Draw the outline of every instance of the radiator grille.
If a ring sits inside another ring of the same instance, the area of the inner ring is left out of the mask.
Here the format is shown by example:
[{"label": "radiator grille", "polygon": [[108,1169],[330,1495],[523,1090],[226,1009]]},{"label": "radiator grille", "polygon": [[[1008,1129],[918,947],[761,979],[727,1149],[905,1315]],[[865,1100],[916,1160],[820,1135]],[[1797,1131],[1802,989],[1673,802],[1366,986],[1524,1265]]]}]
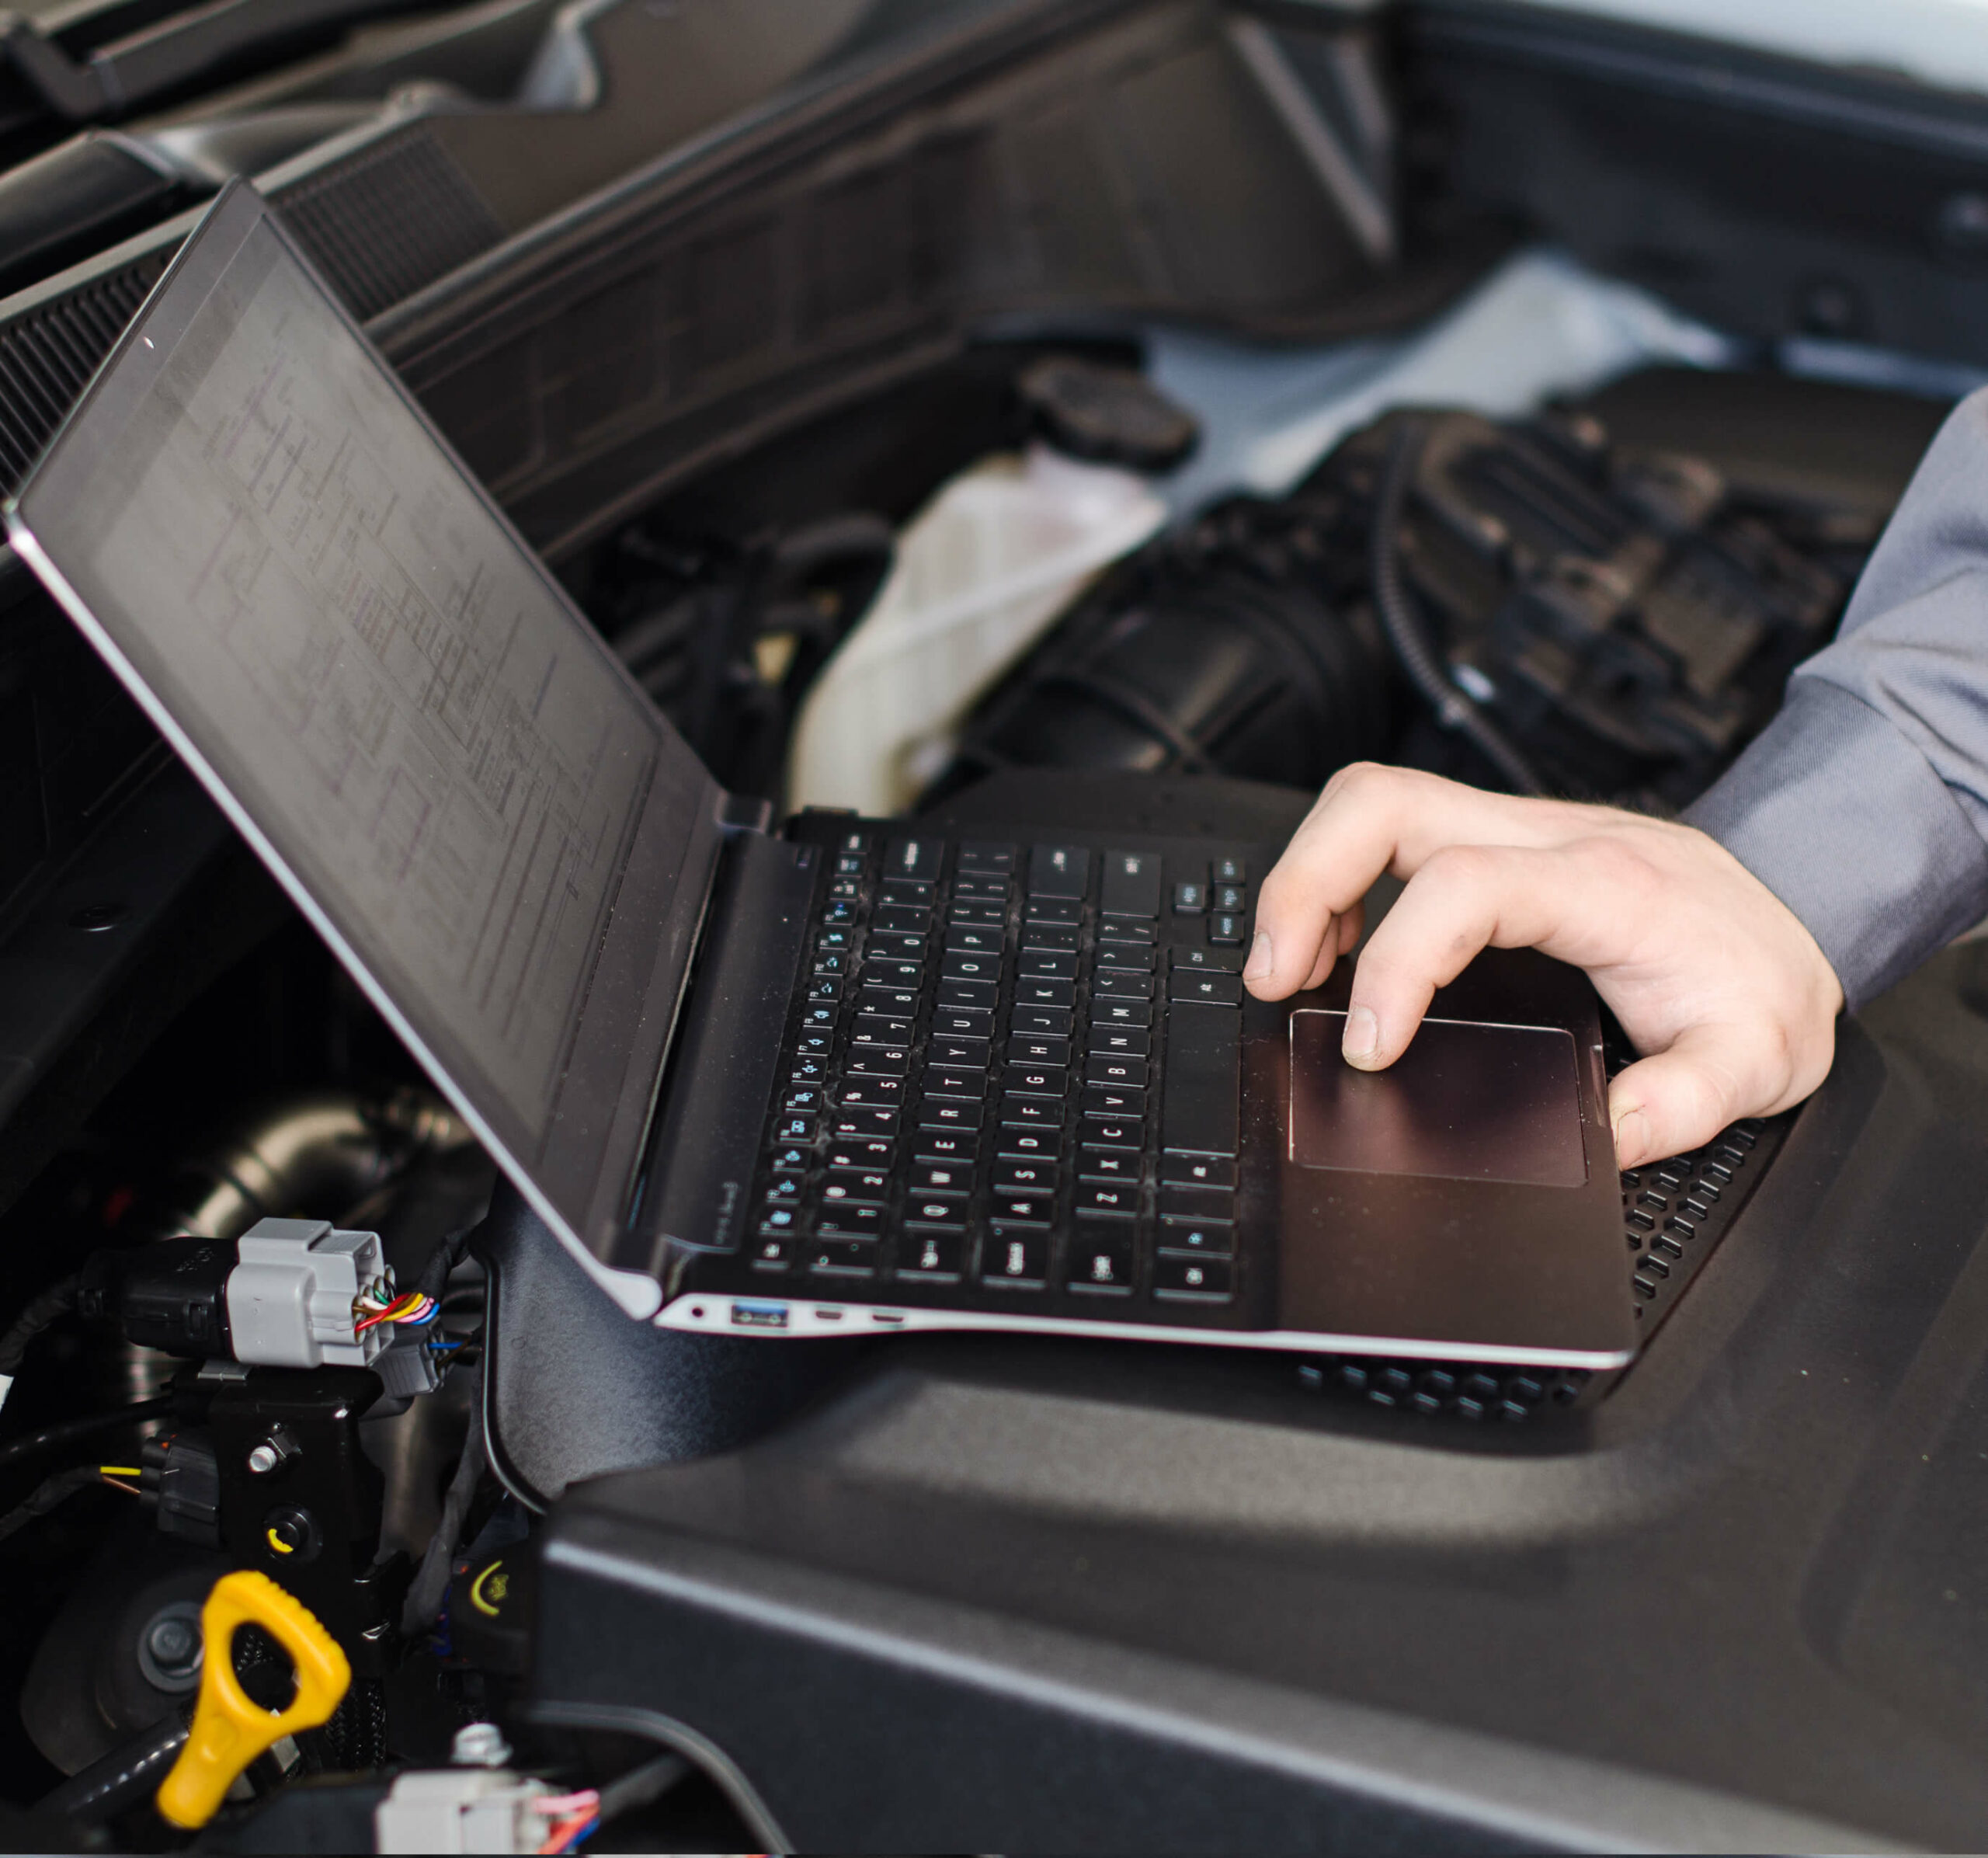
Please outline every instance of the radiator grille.
[{"label": "radiator grille", "polygon": [[276,196],[287,226],[358,318],[369,319],[499,243],[503,230],[456,162],[423,127],[416,127]]}]

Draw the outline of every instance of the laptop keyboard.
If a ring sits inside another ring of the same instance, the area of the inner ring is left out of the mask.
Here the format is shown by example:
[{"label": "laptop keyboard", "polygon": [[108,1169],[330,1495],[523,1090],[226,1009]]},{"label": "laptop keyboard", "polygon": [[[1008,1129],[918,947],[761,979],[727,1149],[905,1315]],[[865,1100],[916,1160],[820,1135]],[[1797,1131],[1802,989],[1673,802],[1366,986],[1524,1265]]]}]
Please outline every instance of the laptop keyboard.
[{"label": "laptop keyboard", "polygon": [[1055,1290],[1093,1301],[1100,1317],[1149,1303],[1178,1318],[1234,1303],[1242,986],[1250,877],[1242,858],[1217,856],[1190,865],[1157,853],[939,840],[851,831],[839,841],[788,1043],[749,1254],[758,1273],[823,1296],[890,1295],[886,1284],[985,1291],[990,1307]]}]

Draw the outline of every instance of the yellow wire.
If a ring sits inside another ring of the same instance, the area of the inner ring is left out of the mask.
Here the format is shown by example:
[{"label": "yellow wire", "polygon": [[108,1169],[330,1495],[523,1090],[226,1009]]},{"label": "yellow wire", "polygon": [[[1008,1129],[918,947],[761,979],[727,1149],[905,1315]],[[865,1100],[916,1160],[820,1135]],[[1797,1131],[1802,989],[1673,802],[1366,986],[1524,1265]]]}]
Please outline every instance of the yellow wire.
[{"label": "yellow wire", "polygon": [[141,1467],[105,1465],[97,1467],[100,1474],[107,1476],[141,1477],[143,1474]]}]

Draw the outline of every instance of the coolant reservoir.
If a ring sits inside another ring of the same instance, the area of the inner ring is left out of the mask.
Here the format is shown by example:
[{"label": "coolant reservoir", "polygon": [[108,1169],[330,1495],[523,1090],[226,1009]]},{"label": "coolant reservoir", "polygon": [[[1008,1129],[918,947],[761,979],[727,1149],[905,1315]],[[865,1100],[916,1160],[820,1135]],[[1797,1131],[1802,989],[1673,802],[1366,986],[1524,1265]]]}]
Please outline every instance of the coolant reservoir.
[{"label": "coolant reservoir", "polygon": [[849,807],[873,816],[899,812],[950,759],[956,728],[972,703],[1047,628],[1104,566],[1142,545],[1163,522],[1166,508],[1141,476],[1118,467],[1079,461],[1037,441],[1024,454],[992,457],[948,482],[900,534],[895,564],[871,609],[818,679],[802,708],[789,761],[788,804]]}]

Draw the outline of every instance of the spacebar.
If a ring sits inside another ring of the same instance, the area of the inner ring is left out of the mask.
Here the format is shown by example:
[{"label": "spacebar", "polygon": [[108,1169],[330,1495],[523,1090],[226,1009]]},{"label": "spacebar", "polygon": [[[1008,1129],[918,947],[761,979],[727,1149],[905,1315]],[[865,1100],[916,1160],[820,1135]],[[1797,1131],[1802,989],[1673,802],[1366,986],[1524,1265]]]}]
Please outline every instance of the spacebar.
[{"label": "spacebar", "polygon": [[1163,1142],[1168,1152],[1232,1157],[1238,1149],[1241,1014],[1236,1007],[1176,1001],[1170,1006],[1166,1052],[1163,1121]]}]

